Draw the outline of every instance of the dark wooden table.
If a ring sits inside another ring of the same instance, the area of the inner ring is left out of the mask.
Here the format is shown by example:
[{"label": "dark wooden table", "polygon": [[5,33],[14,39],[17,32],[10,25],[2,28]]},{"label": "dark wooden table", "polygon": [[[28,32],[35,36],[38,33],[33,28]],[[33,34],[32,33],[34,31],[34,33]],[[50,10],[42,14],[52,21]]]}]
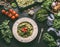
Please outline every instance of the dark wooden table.
[{"label": "dark wooden table", "polygon": [[[38,24],[39,31],[37,32],[39,32],[36,38],[34,38],[36,39],[29,43],[23,43],[19,42],[13,37],[11,44],[6,44],[4,40],[3,40],[1,36],[0,37],[0,47],[47,47],[47,45],[43,42],[42,37],[40,43],[38,45],[38,40],[41,29],[42,26],[44,29],[44,33],[46,31],[48,26],[47,27],[46,20],[44,23],[40,23],[34,18],[36,18],[35,15],[31,17],[26,13],[22,12],[24,13],[20,13],[16,7],[15,11],[17,11],[20,15],[18,19],[22,17],[27,17],[32,18],[35,22],[36,20],[37,26]],[[12,27],[14,23],[17,19],[16,20],[12,20],[6,16],[1,14],[0,15],[0,25],[4,20],[8,19],[6,20],[10,20],[10,21],[9,25],[11,29],[12,31]],[[40,7],[36,7],[35,11],[34,9],[35,13],[39,8],[40,10]]]}]

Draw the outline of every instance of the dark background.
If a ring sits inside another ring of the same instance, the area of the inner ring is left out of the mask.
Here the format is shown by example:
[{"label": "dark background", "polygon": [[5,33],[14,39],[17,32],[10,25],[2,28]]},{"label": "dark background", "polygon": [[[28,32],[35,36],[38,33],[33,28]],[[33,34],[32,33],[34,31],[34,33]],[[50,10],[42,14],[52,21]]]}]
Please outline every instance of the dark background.
[{"label": "dark background", "polygon": [[[42,39],[42,37],[40,43],[38,43],[38,40],[42,26],[44,29],[44,31],[45,33],[48,27],[46,21],[42,23],[39,23],[36,19],[35,14],[36,14],[35,12],[34,16],[30,16],[26,13],[22,12],[24,13],[20,13],[18,10],[18,8],[13,9],[20,14],[19,18],[18,19],[22,17],[28,17],[32,19],[37,23],[39,31],[37,32],[39,32],[36,38],[34,38],[36,39],[29,43],[22,43],[17,41],[14,37],[13,35],[13,37],[10,44],[7,44],[3,39],[1,36],[1,33],[0,36],[0,47],[48,47],[47,44],[44,43]],[[12,27],[14,23],[17,19],[16,20],[12,20],[8,17],[0,13],[0,23],[1,25],[3,21],[7,19],[8,20],[10,20],[9,26],[10,26],[12,32]],[[36,6],[36,8],[34,10],[36,13],[39,8],[40,10],[40,7],[39,6]],[[1,12],[1,11],[0,10],[0,12]]]}]

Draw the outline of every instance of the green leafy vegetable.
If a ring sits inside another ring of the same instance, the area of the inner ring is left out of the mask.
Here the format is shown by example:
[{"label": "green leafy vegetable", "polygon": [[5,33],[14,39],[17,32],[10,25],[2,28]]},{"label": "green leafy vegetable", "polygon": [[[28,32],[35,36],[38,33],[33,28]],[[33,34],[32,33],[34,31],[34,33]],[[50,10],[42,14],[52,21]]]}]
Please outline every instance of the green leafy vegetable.
[{"label": "green leafy vegetable", "polygon": [[50,47],[56,47],[57,43],[56,42],[52,42],[47,45]]},{"label": "green leafy vegetable", "polygon": [[54,0],[46,0],[42,5],[42,7],[47,8],[49,10],[50,10],[49,6],[51,5],[53,1],[56,1]]},{"label": "green leafy vegetable", "polygon": [[11,41],[12,35],[12,33],[8,24],[9,22],[9,20],[7,20],[3,21],[3,22],[0,26],[0,33],[2,34],[2,38],[4,38],[4,40],[8,43],[12,42]]},{"label": "green leafy vegetable", "polygon": [[44,33],[43,35],[43,39],[46,43],[47,41],[48,46],[51,47],[56,47],[57,45],[57,44],[53,37],[49,34],[48,33]]},{"label": "green leafy vegetable", "polygon": [[46,10],[42,8],[37,12],[36,17],[36,19],[40,22],[42,22],[46,20],[48,15],[48,14],[47,10]]},{"label": "green leafy vegetable", "polygon": [[60,27],[60,19],[55,19],[53,25],[54,28],[59,29]]},{"label": "green leafy vegetable", "polygon": [[56,17],[54,18],[59,19],[60,17],[60,12],[59,12],[53,15]]},{"label": "green leafy vegetable", "polygon": [[12,3],[11,6],[15,8],[16,7],[17,7],[16,3]]}]

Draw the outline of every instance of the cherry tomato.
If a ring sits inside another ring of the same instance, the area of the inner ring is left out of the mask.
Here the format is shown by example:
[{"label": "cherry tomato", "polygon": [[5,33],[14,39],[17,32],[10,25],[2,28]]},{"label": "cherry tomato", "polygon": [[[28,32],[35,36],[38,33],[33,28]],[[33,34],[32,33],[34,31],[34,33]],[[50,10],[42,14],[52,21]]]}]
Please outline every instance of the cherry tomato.
[{"label": "cherry tomato", "polygon": [[17,14],[15,14],[16,19],[18,17],[20,16]]},{"label": "cherry tomato", "polygon": [[12,14],[10,13],[9,12],[8,17],[12,17]]},{"label": "cherry tomato", "polygon": [[8,11],[4,14],[7,15],[8,15],[9,12]]},{"label": "cherry tomato", "polygon": [[27,28],[23,27],[25,28],[22,28],[22,32],[27,32]]},{"label": "cherry tomato", "polygon": [[10,11],[12,14],[13,10],[14,9],[9,9],[9,13]]},{"label": "cherry tomato", "polygon": [[4,14],[7,12],[3,9],[2,12]]},{"label": "cherry tomato", "polygon": [[15,15],[16,13],[16,11],[13,11],[12,14]]},{"label": "cherry tomato", "polygon": [[13,16],[10,18],[14,20],[15,18],[15,16]]}]

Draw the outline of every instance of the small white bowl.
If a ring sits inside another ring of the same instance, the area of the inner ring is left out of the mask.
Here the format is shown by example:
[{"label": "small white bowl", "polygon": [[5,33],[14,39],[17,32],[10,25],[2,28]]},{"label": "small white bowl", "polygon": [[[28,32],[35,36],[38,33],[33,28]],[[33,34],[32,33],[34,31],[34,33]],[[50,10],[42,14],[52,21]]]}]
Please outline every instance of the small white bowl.
[{"label": "small white bowl", "polygon": [[53,14],[49,14],[51,15],[47,17],[48,21],[47,19],[47,25],[49,26],[53,25],[53,22],[55,18]]},{"label": "small white bowl", "polygon": [[[31,41],[35,39],[38,33],[38,27],[34,20],[30,19],[31,18],[23,17],[25,18],[21,18],[17,20],[14,24],[12,29],[14,37],[19,41],[25,43],[31,42]],[[17,30],[18,25],[22,22],[23,22],[26,21],[30,23],[33,27],[33,31],[32,35],[26,38],[24,38],[18,35]]]}]

